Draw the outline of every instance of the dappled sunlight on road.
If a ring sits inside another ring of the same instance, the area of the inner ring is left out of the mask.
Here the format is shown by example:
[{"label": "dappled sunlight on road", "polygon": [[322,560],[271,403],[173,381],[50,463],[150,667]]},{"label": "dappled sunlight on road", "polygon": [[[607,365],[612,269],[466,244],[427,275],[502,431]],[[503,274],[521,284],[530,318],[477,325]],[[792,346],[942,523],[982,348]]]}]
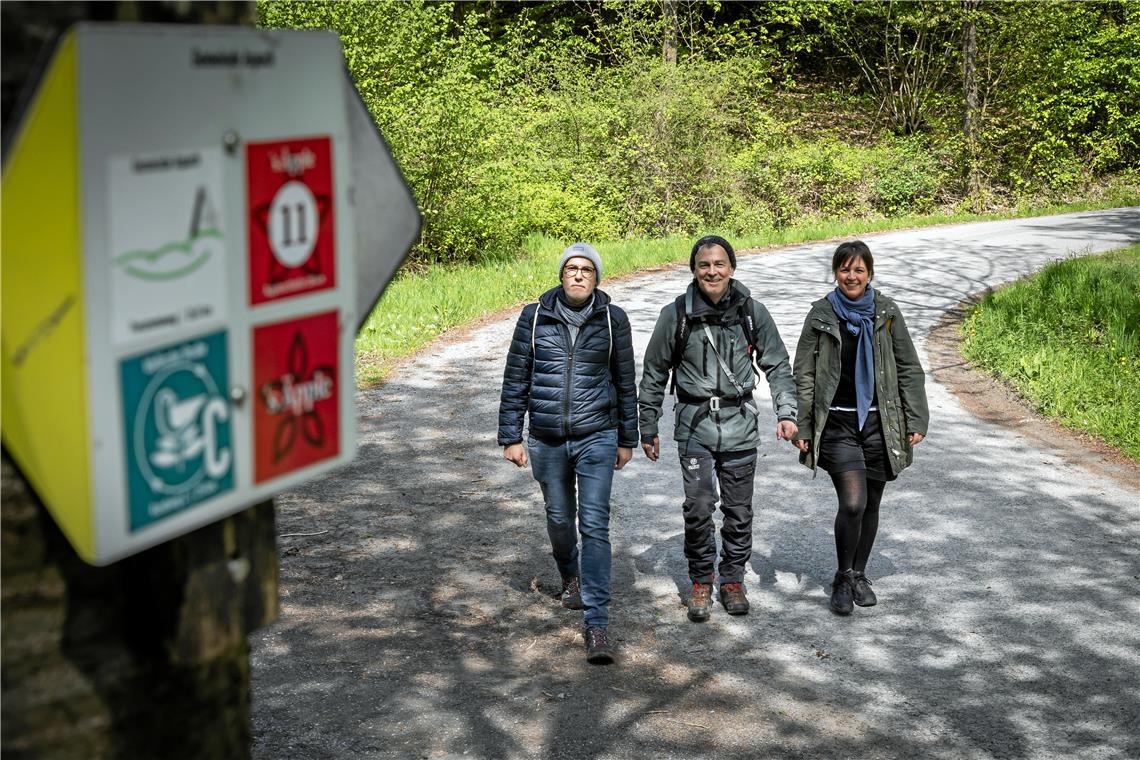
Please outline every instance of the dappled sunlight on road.
[{"label": "dappled sunlight on road", "polygon": [[[584,662],[580,614],[561,609],[538,487],[529,473],[504,461],[495,441],[499,386],[514,317],[432,348],[378,389],[359,393],[361,451],[349,467],[283,496],[277,504],[280,533],[312,534],[280,539],[283,614],[253,640],[255,757],[608,757],[841,756],[956,758],[1138,757],[1140,644],[1140,493],[1097,478],[1009,429],[977,419],[928,375],[932,426],[913,467],[886,488],[877,547],[867,570],[881,603],[843,618],[828,613],[827,588],[834,570],[834,493],[825,472],[813,480],[789,444],[773,440],[774,419],[764,383],[752,560],[746,576],[752,614],[730,619],[718,605],[705,625],[688,623],[683,604],[690,586],[682,553],[681,482],[669,411],[663,416],[661,461],[651,464],[640,451],[614,481],[611,534],[614,549],[612,631],[619,643],[619,663],[603,669]],[[1130,210],[871,235],[878,286],[900,304],[925,363],[927,333],[953,304],[1068,253],[1115,246],[1140,236],[1140,211]],[[828,291],[831,242],[742,257],[737,275],[771,311],[791,351],[810,303]],[[631,314],[639,358],[658,312],[689,279],[684,267],[603,287]],[[269,735],[259,718],[270,713],[291,718],[289,736]]]}]

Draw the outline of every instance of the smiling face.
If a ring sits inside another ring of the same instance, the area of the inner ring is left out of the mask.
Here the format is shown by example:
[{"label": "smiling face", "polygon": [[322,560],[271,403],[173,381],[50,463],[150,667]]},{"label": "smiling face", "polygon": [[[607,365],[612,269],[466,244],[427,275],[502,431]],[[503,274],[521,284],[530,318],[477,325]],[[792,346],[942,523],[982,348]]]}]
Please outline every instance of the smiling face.
[{"label": "smiling face", "polygon": [[586,302],[593,293],[597,283],[597,274],[593,264],[587,257],[572,257],[564,264],[562,272],[562,285],[568,299],[572,305],[577,306]]},{"label": "smiling face", "polygon": [[858,255],[853,255],[844,260],[834,272],[835,278],[840,291],[850,300],[856,300],[862,297],[872,276],[872,272],[862,257]]},{"label": "smiling face", "polygon": [[731,263],[727,253],[723,247],[715,244],[703,246],[698,252],[694,264],[694,273],[698,286],[708,299],[714,303],[718,303],[727,292],[735,270]]}]

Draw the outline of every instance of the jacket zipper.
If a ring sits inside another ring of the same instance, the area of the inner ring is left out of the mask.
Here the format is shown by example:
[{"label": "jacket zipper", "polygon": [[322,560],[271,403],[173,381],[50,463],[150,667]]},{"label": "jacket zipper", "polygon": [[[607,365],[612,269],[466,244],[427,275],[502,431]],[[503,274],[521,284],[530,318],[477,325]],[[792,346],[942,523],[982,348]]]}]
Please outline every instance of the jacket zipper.
[{"label": "jacket zipper", "polygon": [[703,349],[702,358],[702,370],[705,378],[709,378],[708,367],[708,340],[705,336],[702,342]]},{"label": "jacket zipper", "polygon": [[[819,320],[817,329],[826,334],[839,343],[839,350],[841,350],[842,340],[838,332],[838,325],[829,323]],[[823,428],[829,415],[825,408],[825,417],[817,427],[814,436],[815,440],[812,441],[812,447],[818,462],[818,450]],[[819,375],[817,366],[817,386],[815,390],[818,391],[818,381]]]},{"label": "jacket zipper", "polygon": [[[717,443],[716,450],[720,452],[722,445],[722,429],[719,411],[715,413],[715,422],[717,433]],[[719,350],[723,348],[723,342],[721,339],[723,335],[723,330],[718,326],[715,337],[717,344],[717,353],[723,356],[723,352]],[[721,384],[721,376],[723,373],[718,369],[716,373],[716,395],[719,397],[723,395]]]},{"label": "jacket zipper", "polygon": [[570,400],[572,389],[573,370],[574,358],[574,348],[570,342],[569,330],[565,323],[560,321],[559,324],[566,342],[568,359],[566,367],[566,373],[564,381],[563,392],[564,403],[563,406],[563,424],[565,432],[565,437],[569,437],[571,433],[570,414]]},{"label": "jacket zipper", "polygon": [[[566,324],[559,320],[566,346],[568,358],[564,380],[563,391],[564,402],[563,407],[563,425],[565,432],[565,437],[570,437],[572,428],[570,417],[570,401],[572,393],[572,387],[574,356],[577,340],[572,347],[570,341],[569,330]],[[585,330],[590,321],[599,313],[595,310],[593,314],[583,322],[578,331],[578,341],[582,339]]]}]

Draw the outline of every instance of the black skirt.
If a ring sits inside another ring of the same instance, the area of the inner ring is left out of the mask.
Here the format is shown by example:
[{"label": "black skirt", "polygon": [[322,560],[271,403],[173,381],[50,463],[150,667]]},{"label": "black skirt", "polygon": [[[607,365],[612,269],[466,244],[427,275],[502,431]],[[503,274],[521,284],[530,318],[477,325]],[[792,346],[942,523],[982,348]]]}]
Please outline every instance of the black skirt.
[{"label": "black skirt", "polygon": [[817,465],[830,473],[838,473],[853,470],[866,470],[866,477],[871,480],[890,481],[895,479],[886,458],[886,446],[878,411],[869,412],[862,431],[858,429],[857,412],[851,411],[831,410],[821,437]]}]

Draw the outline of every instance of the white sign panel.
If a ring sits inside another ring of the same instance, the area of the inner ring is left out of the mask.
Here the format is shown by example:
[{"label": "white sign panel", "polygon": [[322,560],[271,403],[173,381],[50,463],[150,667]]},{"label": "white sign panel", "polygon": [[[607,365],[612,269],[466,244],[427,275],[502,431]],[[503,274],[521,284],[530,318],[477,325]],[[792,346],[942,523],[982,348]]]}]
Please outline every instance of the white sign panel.
[{"label": "white sign panel", "polygon": [[116,345],[159,338],[197,326],[201,322],[216,322],[227,317],[227,238],[222,212],[225,205],[221,148],[212,147],[159,153],[112,157],[108,169],[109,247],[112,291],[111,306],[112,339]]},{"label": "white sign panel", "polygon": [[[325,32],[271,31],[237,27],[85,25],[77,29],[84,254],[84,300],[96,562],[114,560],[224,517],[351,460],[356,430],[352,391],[355,312],[355,214],[348,202],[352,160],[341,47],[335,36]],[[312,393],[309,403],[282,405],[293,391]]]}]

